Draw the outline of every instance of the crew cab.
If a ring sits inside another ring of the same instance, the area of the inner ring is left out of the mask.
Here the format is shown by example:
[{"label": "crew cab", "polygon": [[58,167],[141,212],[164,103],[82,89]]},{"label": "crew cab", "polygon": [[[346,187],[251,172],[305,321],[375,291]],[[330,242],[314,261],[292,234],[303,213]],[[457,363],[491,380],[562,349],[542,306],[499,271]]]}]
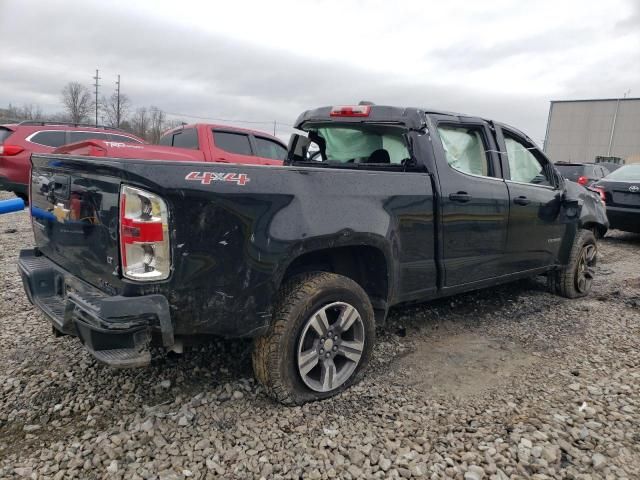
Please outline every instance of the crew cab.
[{"label": "crew cab", "polygon": [[133,145],[126,143],[110,141],[103,141],[94,139],[62,146],[53,152],[81,155],[138,159],[236,163],[256,165],[282,165],[287,153],[287,146],[278,138],[262,132],[221,125],[205,124],[184,125],[170,130],[161,135],[159,144]]},{"label": "crew cab", "polygon": [[357,105],[320,108],[303,112],[294,125],[306,134],[293,134],[284,166],[276,166],[118,159],[53,154],[32,156],[31,205],[36,248],[21,251],[18,265],[29,299],[47,315],[57,333],[77,335],[95,359],[115,367],[137,367],[151,363],[150,346],[179,351],[190,338],[207,334],[254,338],[253,371],[270,395],[288,405],[334,396],[359,378],[371,354],[377,325],[384,322],[390,306],[425,301],[543,273],[554,292],[572,298],[589,294],[598,254],[595,233],[603,234],[609,226],[599,195],[563,178],[530,138],[511,126],[481,118],[417,108]]}]

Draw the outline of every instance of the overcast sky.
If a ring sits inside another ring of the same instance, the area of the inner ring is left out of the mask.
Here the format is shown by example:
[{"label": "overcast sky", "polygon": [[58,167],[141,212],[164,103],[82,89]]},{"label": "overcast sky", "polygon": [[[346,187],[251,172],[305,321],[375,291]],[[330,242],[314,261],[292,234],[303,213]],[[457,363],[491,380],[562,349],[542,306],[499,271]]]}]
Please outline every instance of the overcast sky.
[{"label": "overcast sky", "polygon": [[[122,89],[136,106],[155,105],[166,111],[197,116],[239,120],[292,123],[302,110],[323,105],[356,103],[363,99],[378,103],[442,109],[490,117],[519,127],[542,144],[550,99],[618,97],[631,88],[631,96],[640,96],[640,0],[568,1],[397,1],[338,0],[249,2],[132,1],[38,1],[0,0],[0,35],[3,55],[0,64],[0,105],[31,103],[41,105],[45,112],[61,111],[60,90],[68,81],[79,81],[91,87],[96,67],[100,69],[103,94],[112,94],[117,73],[122,75]],[[267,130],[274,128],[266,123],[249,125]],[[286,126],[277,127],[282,137],[287,133]]]}]

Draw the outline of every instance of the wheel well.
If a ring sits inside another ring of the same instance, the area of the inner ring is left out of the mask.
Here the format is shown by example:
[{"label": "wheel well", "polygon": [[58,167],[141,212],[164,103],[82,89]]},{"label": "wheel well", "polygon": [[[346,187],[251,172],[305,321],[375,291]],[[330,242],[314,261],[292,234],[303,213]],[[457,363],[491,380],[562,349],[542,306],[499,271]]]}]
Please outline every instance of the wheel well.
[{"label": "wheel well", "polygon": [[603,225],[595,222],[587,222],[580,227],[587,230],[591,230],[596,236],[596,238],[601,238],[606,234],[607,230]]},{"label": "wheel well", "polygon": [[386,314],[389,291],[389,282],[387,264],[384,254],[377,248],[369,246],[346,246],[314,251],[302,255],[294,260],[288,267],[284,275],[282,282],[295,275],[311,271],[323,271],[335,273],[350,278],[360,285],[369,296],[377,317],[381,312],[383,319]]}]

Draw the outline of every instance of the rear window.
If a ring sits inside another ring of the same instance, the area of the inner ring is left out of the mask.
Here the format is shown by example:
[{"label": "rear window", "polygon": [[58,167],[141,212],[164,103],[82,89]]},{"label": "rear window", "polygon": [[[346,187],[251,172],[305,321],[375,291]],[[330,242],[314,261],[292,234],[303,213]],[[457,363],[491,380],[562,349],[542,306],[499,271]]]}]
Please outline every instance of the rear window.
[{"label": "rear window", "polygon": [[357,163],[378,164],[401,165],[411,157],[405,143],[402,130],[398,128],[382,126],[368,126],[364,127],[340,126],[325,126],[309,130],[309,138],[319,146],[320,151],[319,155],[315,156],[315,160],[332,163]]},{"label": "rear window", "polygon": [[555,166],[558,171],[562,174],[562,176],[569,180],[573,181],[577,181],[579,177],[585,175],[585,167],[581,165],[560,165],[556,164]]},{"label": "rear window", "polygon": [[13,132],[13,131],[7,128],[1,127],[0,128],[0,143],[4,142],[4,140],[8,138]]},{"label": "rear window", "polygon": [[75,131],[69,131],[69,143],[73,143],[86,140],[93,139],[104,140],[108,140],[108,135],[104,133]]},{"label": "rear window", "polygon": [[225,151],[232,153],[244,155],[252,155],[249,139],[248,135],[240,133],[217,131],[213,130],[214,140],[217,147]]},{"label": "rear window", "polygon": [[34,134],[29,137],[30,142],[51,147],[58,147],[66,144],[66,132],[62,130],[55,131],[41,131]]},{"label": "rear window", "polygon": [[256,142],[256,148],[257,150],[256,155],[265,158],[273,159],[278,160],[285,160],[287,155],[287,149],[278,143],[272,140],[260,137],[254,137]]},{"label": "rear window", "polygon": [[605,177],[607,180],[626,181],[640,181],[640,164],[635,165],[626,165],[622,167],[611,173]]},{"label": "rear window", "polygon": [[109,135],[112,141],[114,141],[126,143],[143,143],[138,140],[128,136],[113,134]]}]

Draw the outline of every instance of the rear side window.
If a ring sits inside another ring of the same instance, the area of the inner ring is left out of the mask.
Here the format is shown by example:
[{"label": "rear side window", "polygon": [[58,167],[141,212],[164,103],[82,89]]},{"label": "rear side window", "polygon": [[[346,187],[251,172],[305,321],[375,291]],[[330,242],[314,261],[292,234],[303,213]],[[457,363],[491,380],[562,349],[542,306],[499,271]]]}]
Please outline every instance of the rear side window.
[{"label": "rear side window", "polygon": [[173,138],[173,134],[167,134],[162,136],[159,140],[158,144],[164,146],[172,146]]},{"label": "rear side window", "polygon": [[12,130],[6,128],[0,127],[0,143],[4,142],[4,140],[8,138],[13,132]]},{"label": "rear side window", "polygon": [[287,149],[283,147],[283,146],[272,140],[260,137],[254,137],[256,142],[256,155],[262,157],[277,160],[285,160],[287,153]]},{"label": "rear side window", "polygon": [[485,152],[485,148],[482,133],[480,129],[476,127],[468,127],[440,126],[438,130],[443,146],[448,164],[453,168],[464,173],[482,176],[491,176],[488,157]]},{"label": "rear side window", "polygon": [[173,134],[173,142],[172,146],[177,147],[197,150],[199,147],[198,141],[198,137],[196,129],[191,128],[177,131]]},{"label": "rear side window", "polygon": [[142,143],[138,140],[127,136],[114,134],[109,135],[112,141],[114,141],[126,143]]},{"label": "rear side window", "polygon": [[108,135],[103,133],[93,132],[71,131],[69,133],[69,143],[73,143],[86,140],[93,139],[104,140],[108,140]]},{"label": "rear side window", "polygon": [[218,131],[214,130],[213,133],[214,137],[214,141],[217,147],[225,151],[232,153],[244,155],[252,155],[249,139],[248,135],[240,133]]},{"label": "rear side window", "polygon": [[61,130],[55,131],[41,131],[34,134],[30,136],[29,141],[34,143],[51,147],[58,147],[66,144],[66,132]]}]

